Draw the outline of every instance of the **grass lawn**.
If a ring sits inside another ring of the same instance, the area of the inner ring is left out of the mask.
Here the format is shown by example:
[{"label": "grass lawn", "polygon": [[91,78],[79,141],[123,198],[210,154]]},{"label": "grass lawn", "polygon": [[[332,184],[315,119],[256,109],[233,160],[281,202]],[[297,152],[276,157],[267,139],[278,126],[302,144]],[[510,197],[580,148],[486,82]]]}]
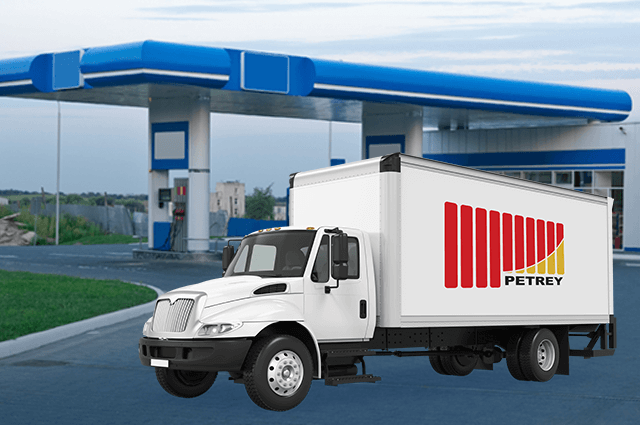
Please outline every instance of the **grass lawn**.
[{"label": "grass lawn", "polygon": [[106,280],[84,279],[57,275],[37,274],[25,272],[12,272],[0,270],[0,333],[0,342],[100,315],[152,301],[157,297],[156,292],[147,287],[139,286],[115,280]]}]

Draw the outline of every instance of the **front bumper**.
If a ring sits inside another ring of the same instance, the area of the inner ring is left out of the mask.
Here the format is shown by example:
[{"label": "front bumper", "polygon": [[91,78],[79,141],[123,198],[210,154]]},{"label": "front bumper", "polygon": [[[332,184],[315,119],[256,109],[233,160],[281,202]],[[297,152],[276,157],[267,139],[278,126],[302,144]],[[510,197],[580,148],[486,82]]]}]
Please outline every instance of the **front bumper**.
[{"label": "front bumper", "polygon": [[246,338],[228,339],[194,340],[163,340],[144,337],[139,340],[139,355],[142,365],[151,366],[151,360],[167,360],[169,369],[203,371],[218,371],[237,372],[241,369],[252,342],[251,340]]}]

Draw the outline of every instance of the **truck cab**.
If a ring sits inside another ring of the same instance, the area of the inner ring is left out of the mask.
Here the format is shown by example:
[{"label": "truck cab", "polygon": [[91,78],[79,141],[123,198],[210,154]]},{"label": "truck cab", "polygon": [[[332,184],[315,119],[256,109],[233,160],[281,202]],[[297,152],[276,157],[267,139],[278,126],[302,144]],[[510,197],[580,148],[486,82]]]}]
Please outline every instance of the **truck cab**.
[{"label": "truck cab", "polygon": [[[373,335],[376,323],[375,283],[369,239],[365,233],[356,229],[283,227],[254,232],[243,239],[236,253],[231,245],[225,247],[223,258],[224,277],[185,287],[166,293],[158,299],[153,317],[146,322],[140,342],[140,354],[143,364],[155,367],[159,383],[171,394],[191,398],[208,389],[219,371],[229,372],[237,381],[244,382],[251,398],[263,407],[279,410],[299,403],[305,396],[312,378],[322,378],[322,371],[319,344],[368,341]],[[264,378],[272,367],[283,368],[287,374],[286,380],[282,375]]]}]

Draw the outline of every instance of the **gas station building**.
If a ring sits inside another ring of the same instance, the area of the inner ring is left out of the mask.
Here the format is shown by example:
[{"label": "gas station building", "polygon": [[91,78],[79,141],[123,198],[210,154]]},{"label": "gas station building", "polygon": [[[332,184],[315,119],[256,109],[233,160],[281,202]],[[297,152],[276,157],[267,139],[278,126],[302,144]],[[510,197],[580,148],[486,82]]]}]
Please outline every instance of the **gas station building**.
[{"label": "gas station building", "polygon": [[160,246],[170,219],[166,188],[170,188],[169,169],[188,169],[188,195],[182,195],[185,251],[204,252],[209,251],[210,112],[361,123],[362,159],[398,152],[486,170],[614,198],[613,225],[615,248],[640,252],[640,167],[640,129],[637,123],[622,123],[632,110],[631,96],[621,91],[527,82],[320,60],[298,56],[147,41],[135,43],[0,60],[0,96],[141,107],[148,108],[148,142],[149,248]]}]

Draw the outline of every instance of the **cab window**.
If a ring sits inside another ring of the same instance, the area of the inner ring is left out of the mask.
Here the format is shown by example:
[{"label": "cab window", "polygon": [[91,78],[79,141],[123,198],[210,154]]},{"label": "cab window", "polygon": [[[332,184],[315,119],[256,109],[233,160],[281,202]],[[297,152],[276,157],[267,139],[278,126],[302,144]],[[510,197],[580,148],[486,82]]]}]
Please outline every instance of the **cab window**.
[{"label": "cab window", "polygon": [[354,237],[348,237],[348,252],[349,256],[348,265],[348,279],[359,279],[359,246],[358,239]]},{"label": "cab window", "polygon": [[324,235],[321,240],[320,246],[318,251],[311,276],[311,280],[314,282],[324,283],[328,282],[329,278],[329,235]]}]

